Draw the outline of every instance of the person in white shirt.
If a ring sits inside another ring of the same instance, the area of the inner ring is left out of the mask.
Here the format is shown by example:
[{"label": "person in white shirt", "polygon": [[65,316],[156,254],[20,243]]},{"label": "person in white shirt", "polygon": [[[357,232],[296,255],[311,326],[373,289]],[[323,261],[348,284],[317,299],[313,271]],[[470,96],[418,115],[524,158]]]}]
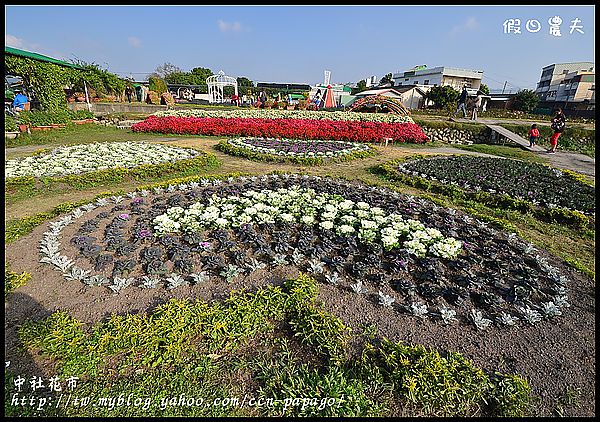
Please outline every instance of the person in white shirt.
[{"label": "person in white shirt", "polygon": [[475,99],[473,107],[471,120],[477,120],[477,115],[478,111],[482,104],[483,98],[483,94],[480,90],[479,92],[478,90],[476,99]]}]

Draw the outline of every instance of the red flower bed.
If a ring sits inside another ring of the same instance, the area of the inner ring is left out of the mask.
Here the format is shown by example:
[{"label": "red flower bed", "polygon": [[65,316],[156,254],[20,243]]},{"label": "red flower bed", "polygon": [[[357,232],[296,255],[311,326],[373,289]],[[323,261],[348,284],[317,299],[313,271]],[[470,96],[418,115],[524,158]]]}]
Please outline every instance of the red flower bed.
[{"label": "red flower bed", "polygon": [[389,138],[395,142],[420,143],[426,142],[428,138],[417,124],[409,123],[393,123],[294,119],[277,119],[227,118],[161,117],[151,116],[142,122],[137,123],[132,126],[132,130],[136,132],[151,132],[171,134],[230,136],[277,137],[299,139],[309,139],[332,140],[359,142],[382,142],[385,138]]}]

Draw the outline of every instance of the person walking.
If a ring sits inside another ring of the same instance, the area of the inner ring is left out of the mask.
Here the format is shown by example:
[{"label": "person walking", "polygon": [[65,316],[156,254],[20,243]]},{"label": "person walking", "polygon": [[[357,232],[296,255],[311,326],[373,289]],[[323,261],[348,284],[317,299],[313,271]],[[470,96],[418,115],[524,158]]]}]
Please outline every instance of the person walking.
[{"label": "person walking", "polygon": [[554,132],[550,139],[550,148],[547,152],[552,154],[556,153],[557,146],[559,137],[565,128],[565,124],[566,118],[561,108],[558,108],[556,114],[551,122],[551,128]]},{"label": "person walking", "polygon": [[531,128],[529,132],[529,143],[530,141],[529,147],[531,148],[535,146],[538,137],[540,136],[539,131],[537,128],[537,124],[532,124]]},{"label": "person walking", "polygon": [[455,117],[458,112],[462,109],[464,117],[465,119],[467,116],[466,102],[468,97],[468,92],[466,86],[463,86],[463,89],[459,98],[457,108],[452,117]]},{"label": "person walking", "polygon": [[477,120],[477,116],[478,112],[482,104],[483,98],[483,94],[481,91],[477,91],[477,96],[474,102],[473,107],[471,120]]},{"label": "person walking", "polygon": [[125,89],[125,94],[129,103],[133,102],[132,101],[132,95],[133,91],[131,86],[129,85],[127,85]]}]

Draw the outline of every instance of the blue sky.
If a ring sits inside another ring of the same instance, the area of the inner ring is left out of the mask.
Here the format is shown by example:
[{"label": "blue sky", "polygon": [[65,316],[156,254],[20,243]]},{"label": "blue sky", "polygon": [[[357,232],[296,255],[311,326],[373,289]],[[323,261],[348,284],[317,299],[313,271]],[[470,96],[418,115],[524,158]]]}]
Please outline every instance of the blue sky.
[{"label": "blue sky", "polygon": [[[508,89],[535,88],[543,67],[553,63],[583,61],[595,61],[594,40],[594,6],[388,6],[62,6],[33,6],[5,5],[5,44],[64,60],[77,59],[95,63],[124,77],[131,73],[137,79],[143,79],[159,65],[169,62],[187,71],[195,67],[205,67],[237,77],[243,76],[257,82],[321,83],[324,69],[330,70],[332,83],[356,82],[371,75],[380,78],[387,73],[407,70],[416,65],[459,67],[484,71],[483,81],[491,88],[502,88],[506,80]],[[504,34],[503,21],[521,19],[520,34]],[[560,37],[550,35],[548,19],[555,16],[561,17]],[[534,18],[542,24],[539,32],[528,32],[524,23]],[[577,17],[583,34],[569,28]]]}]

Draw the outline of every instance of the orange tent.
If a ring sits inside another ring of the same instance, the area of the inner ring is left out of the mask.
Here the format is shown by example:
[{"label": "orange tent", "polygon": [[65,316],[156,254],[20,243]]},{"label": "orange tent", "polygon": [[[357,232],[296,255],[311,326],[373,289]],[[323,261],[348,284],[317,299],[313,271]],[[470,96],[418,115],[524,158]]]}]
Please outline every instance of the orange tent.
[{"label": "orange tent", "polygon": [[326,96],[324,104],[325,109],[326,108],[334,108],[336,107],[336,103],[333,94],[332,90],[331,85],[327,86]]}]

